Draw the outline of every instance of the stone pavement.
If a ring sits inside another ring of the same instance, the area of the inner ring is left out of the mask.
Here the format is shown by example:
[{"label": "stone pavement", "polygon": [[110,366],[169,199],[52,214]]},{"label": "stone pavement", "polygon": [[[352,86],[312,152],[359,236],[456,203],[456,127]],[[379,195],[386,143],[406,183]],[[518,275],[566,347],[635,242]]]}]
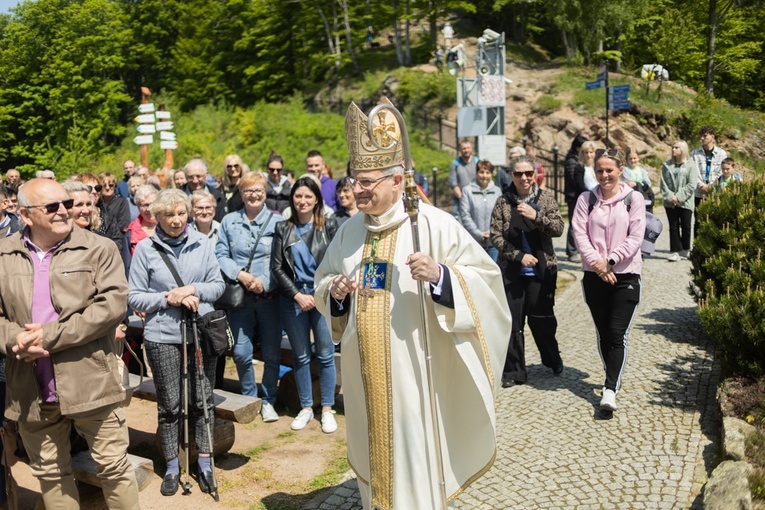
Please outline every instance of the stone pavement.
[{"label": "stone pavement", "polygon": [[[618,409],[609,420],[601,417],[597,407],[605,373],[598,355],[594,325],[582,296],[580,265],[566,262],[562,237],[556,240],[561,272],[556,304],[560,350],[566,367],[562,375],[556,378],[541,362],[529,330],[526,335],[528,378],[526,385],[497,390],[498,450],[494,467],[456,500],[456,508],[498,510],[567,509],[587,510],[618,509],[702,509],[702,487],[715,465],[720,433],[714,395],[720,372],[714,345],[702,332],[688,289],[690,262],[668,262],[668,230],[663,208],[656,212],[666,226],[658,241],[656,254],[644,262],[642,300],[628,340],[629,357],[623,385],[617,399]],[[306,508],[324,510],[356,510],[361,508],[355,479],[350,479],[315,498]]]}]

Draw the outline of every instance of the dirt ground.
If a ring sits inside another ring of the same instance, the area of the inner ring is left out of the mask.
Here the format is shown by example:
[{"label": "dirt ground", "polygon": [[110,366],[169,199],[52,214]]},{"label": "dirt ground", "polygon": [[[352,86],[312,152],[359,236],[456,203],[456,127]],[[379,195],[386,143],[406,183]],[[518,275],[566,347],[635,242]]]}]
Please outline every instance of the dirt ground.
[{"label": "dirt ground", "polygon": [[[143,510],[186,510],[207,509],[214,505],[225,508],[296,510],[319,494],[323,489],[344,480],[348,467],[346,460],[345,423],[341,406],[336,406],[339,429],[333,434],[322,434],[318,417],[303,430],[295,432],[290,429],[290,424],[297,411],[277,404],[276,409],[280,417],[279,422],[265,424],[259,417],[249,424],[235,424],[235,443],[228,453],[215,457],[220,495],[220,502],[216,504],[210,495],[202,494],[194,478],[190,495],[182,495],[181,490],[173,497],[163,497],[159,491],[165,466],[155,445],[157,418],[155,403],[134,398],[126,409],[130,435],[130,453],[154,460],[154,476],[150,484],[140,492],[140,505]],[[19,463],[12,469],[19,486],[19,510],[33,510],[40,499],[39,485],[26,464]],[[106,509],[101,490],[85,484],[79,484],[82,510],[99,510]],[[230,359],[226,369],[227,387],[239,385]],[[256,377],[260,380],[262,364],[257,364]]]}]

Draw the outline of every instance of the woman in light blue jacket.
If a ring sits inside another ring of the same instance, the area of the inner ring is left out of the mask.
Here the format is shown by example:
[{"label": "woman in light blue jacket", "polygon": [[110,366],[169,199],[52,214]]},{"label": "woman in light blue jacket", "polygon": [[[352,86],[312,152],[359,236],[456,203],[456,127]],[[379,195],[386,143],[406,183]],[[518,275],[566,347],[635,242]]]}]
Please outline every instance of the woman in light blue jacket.
[{"label": "woman in light blue jacket", "polygon": [[[128,303],[134,310],[145,314],[144,346],[156,385],[159,431],[162,451],[167,464],[167,470],[161,486],[161,495],[170,496],[177,492],[180,469],[178,457],[178,448],[180,436],[183,313],[198,312],[201,316],[214,310],[212,304],[223,293],[224,284],[212,244],[206,236],[189,227],[187,222],[191,209],[189,198],[181,190],[167,189],[160,192],[150,207],[158,222],[154,235],[137,244],[130,269]],[[210,492],[214,484],[210,459],[212,447],[209,443],[204,418],[203,405],[207,406],[209,416],[213,413],[212,387],[215,379],[216,355],[203,355],[204,389],[199,387],[196,363],[189,362],[189,396],[190,420],[199,453],[199,481],[201,492]],[[159,252],[164,252],[185,285],[180,288]],[[203,393],[207,398],[203,403]]]},{"label": "woman in light blue jacket", "polygon": [[671,255],[668,260],[673,262],[689,256],[691,237],[691,221],[695,207],[694,194],[698,181],[698,170],[696,164],[689,156],[689,150],[686,141],[679,140],[672,145],[672,158],[662,165],[660,187],[669,224],[670,245]]},{"label": "woman in light blue jacket", "polygon": [[493,177],[495,167],[487,160],[481,160],[476,165],[476,178],[463,188],[459,204],[460,218],[463,225],[474,239],[483,247],[496,263],[499,251],[491,244],[489,235],[492,212],[496,203],[502,192],[494,182]]}]

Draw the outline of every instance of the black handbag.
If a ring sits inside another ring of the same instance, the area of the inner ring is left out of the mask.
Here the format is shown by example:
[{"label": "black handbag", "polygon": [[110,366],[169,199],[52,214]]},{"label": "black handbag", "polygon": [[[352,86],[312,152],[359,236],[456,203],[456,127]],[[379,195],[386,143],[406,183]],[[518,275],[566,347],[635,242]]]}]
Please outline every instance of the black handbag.
[{"label": "black handbag", "polygon": [[[229,326],[226,313],[221,310],[215,310],[202,316],[195,313],[193,315],[193,319],[196,323],[198,332],[202,338],[201,346],[205,354],[209,356],[220,356],[233,349],[234,343],[234,338]],[[155,244],[155,248],[158,252],[171,273],[179,288],[185,285],[173,264],[164,250]],[[193,328],[191,324],[186,323],[187,330],[193,334]],[[183,314],[190,314],[188,310],[184,309]]]},{"label": "black handbag", "polygon": [[[230,279],[223,274],[225,285],[224,293],[214,302],[214,307],[219,310],[237,309],[243,306],[245,297],[246,290],[239,281]],[[247,264],[241,271],[249,272],[253,257],[263,233],[270,221],[273,214],[271,211],[268,217],[259,232],[249,256]]]}]

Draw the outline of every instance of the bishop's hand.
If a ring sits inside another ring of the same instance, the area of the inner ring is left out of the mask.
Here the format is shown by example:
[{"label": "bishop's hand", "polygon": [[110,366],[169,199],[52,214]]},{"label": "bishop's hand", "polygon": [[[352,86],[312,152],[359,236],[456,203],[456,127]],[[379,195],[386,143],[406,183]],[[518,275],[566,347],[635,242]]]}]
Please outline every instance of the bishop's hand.
[{"label": "bishop's hand", "polygon": [[416,252],[409,256],[406,263],[410,268],[413,279],[437,284],[441,276],[441,266],[433,260],[428,254],[421,252]]},{"label": "bishop's hand", "polygon": [[340,274],[334,278],[330,287],[330,295],[335,299],[339,301],[344,300],[347,295],[357,289],[357,283],[351,278],[349,276]]}]

